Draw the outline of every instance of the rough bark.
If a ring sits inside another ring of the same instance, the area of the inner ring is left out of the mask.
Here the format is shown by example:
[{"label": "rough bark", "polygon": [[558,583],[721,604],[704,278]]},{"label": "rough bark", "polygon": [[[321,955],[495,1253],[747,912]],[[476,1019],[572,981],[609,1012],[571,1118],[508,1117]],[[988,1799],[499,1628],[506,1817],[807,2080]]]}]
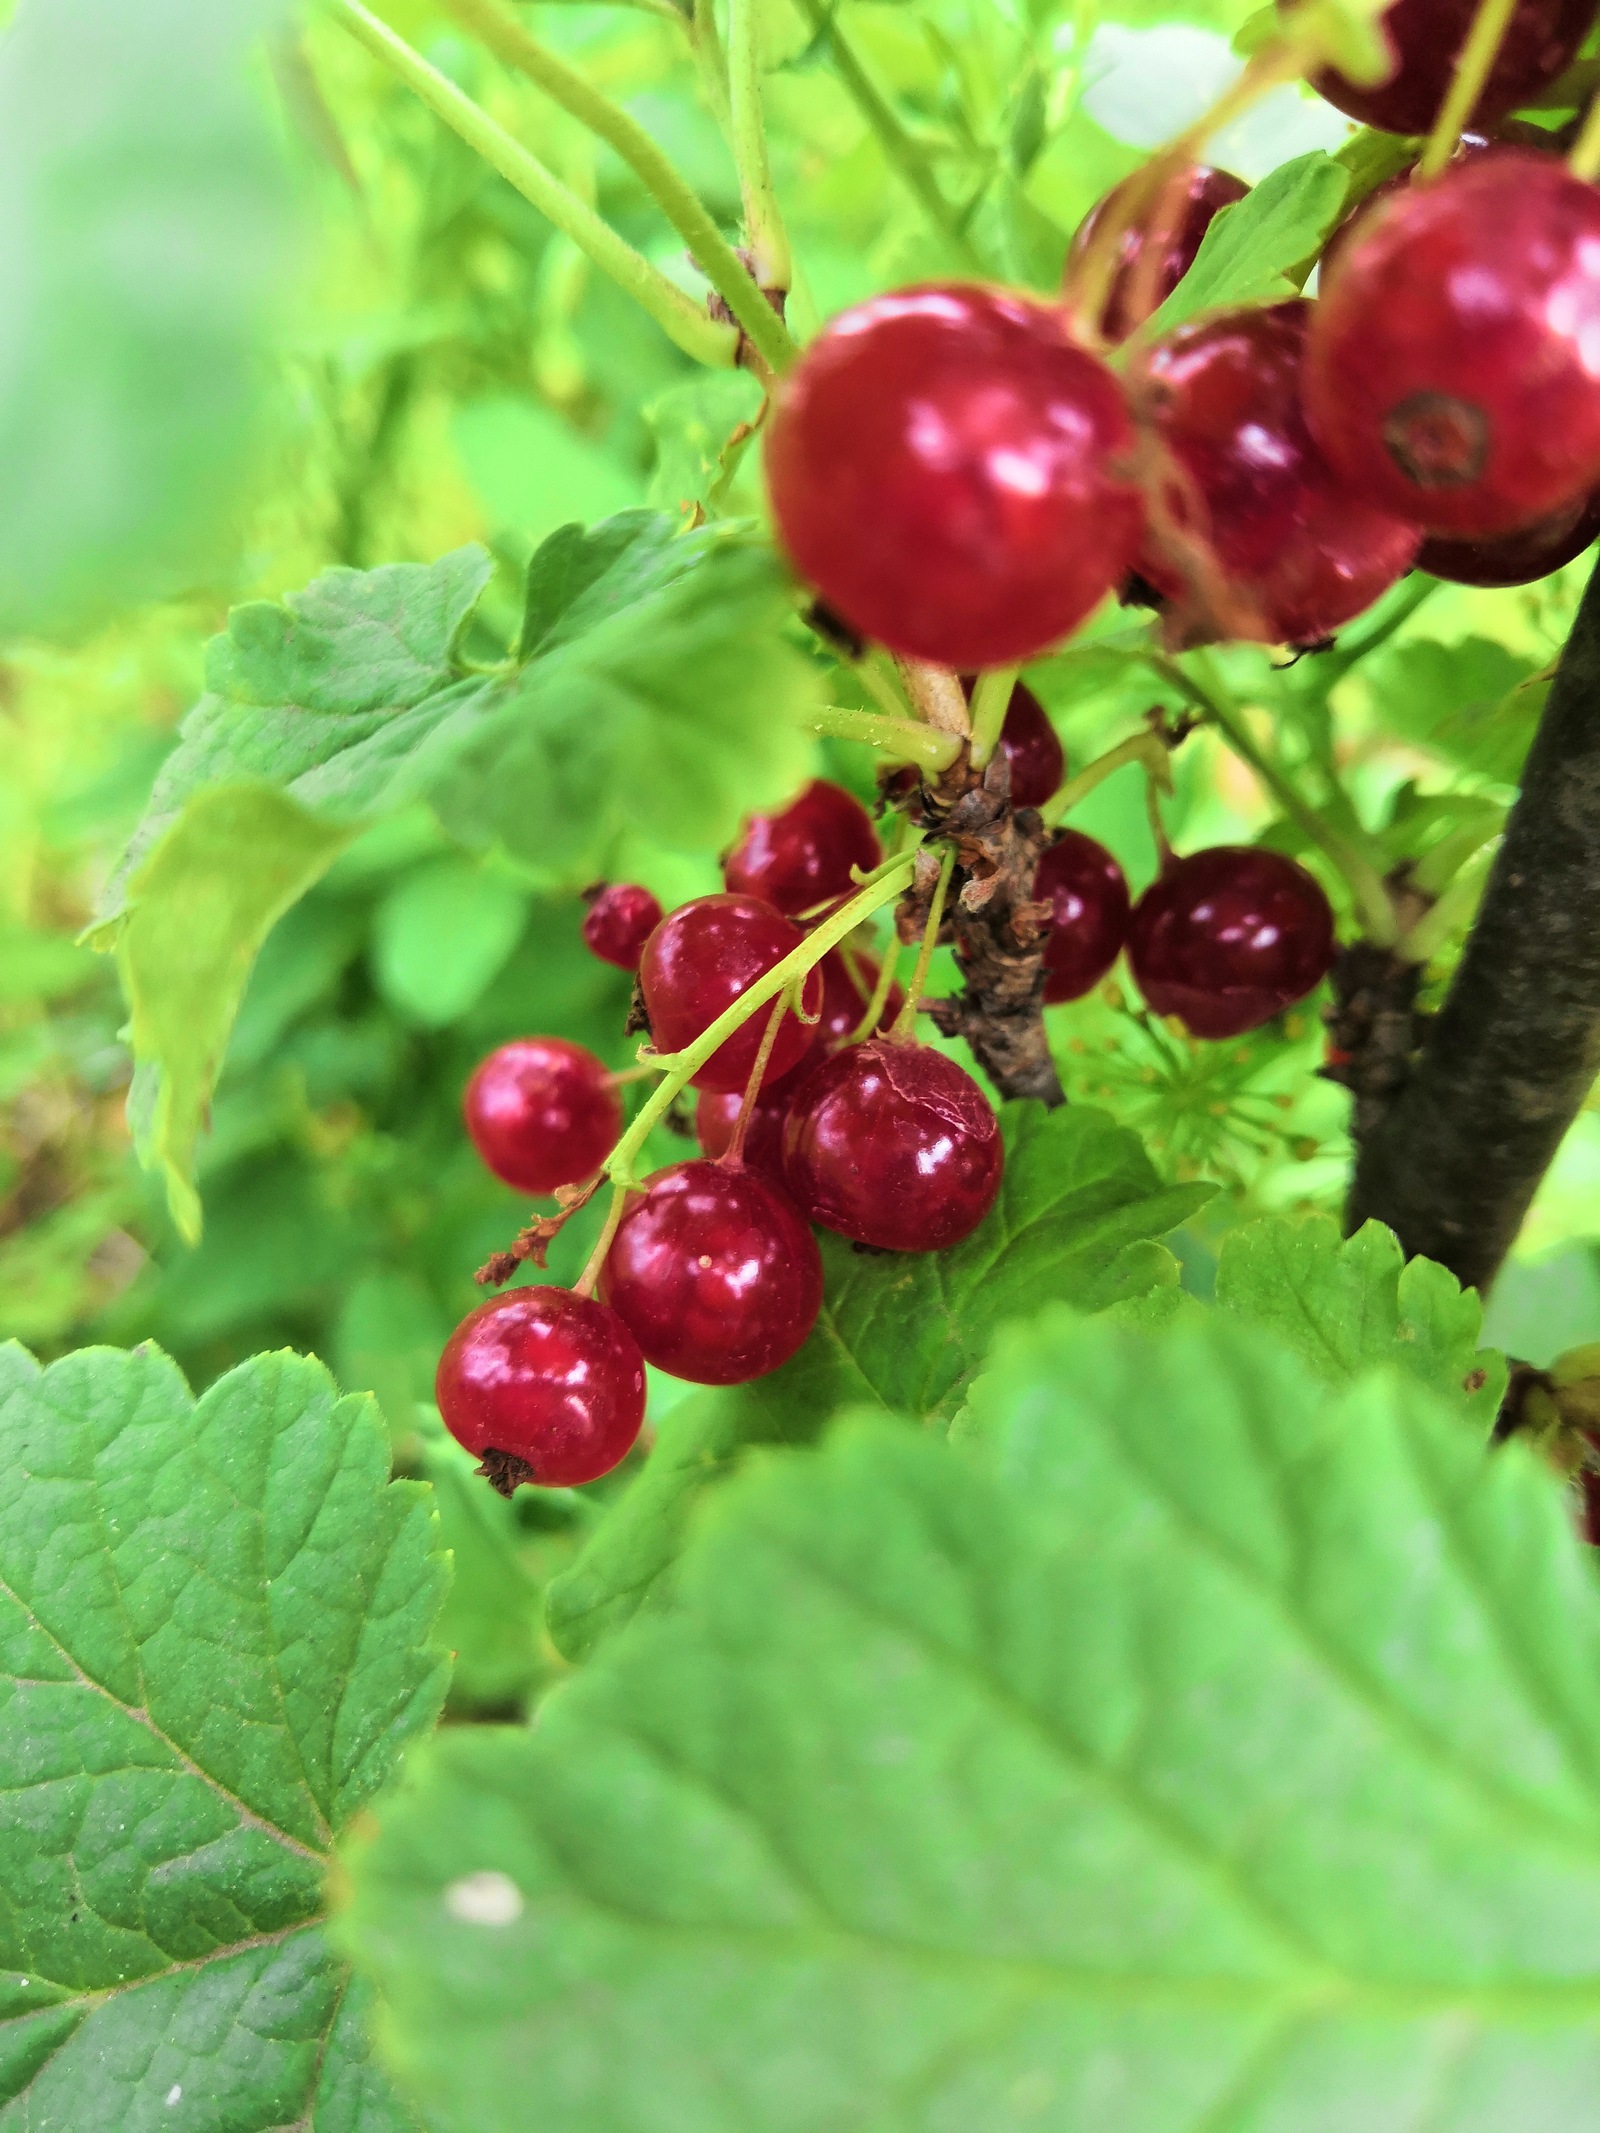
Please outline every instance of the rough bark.
[{"label": "rough bark", "polygon": [[1514,1239],[1535,1190],[1600,1069],[1600,579],[1590,581],[1556,675],[1479,913],[1445,1005],[1432,1025],[1405,1087],[1360,1147],[1348,1212],[1350,1228],[1373,1216],[1395,1229],[1408,1253],[1438,1259],[1465,1283],[1486,1291]]}]

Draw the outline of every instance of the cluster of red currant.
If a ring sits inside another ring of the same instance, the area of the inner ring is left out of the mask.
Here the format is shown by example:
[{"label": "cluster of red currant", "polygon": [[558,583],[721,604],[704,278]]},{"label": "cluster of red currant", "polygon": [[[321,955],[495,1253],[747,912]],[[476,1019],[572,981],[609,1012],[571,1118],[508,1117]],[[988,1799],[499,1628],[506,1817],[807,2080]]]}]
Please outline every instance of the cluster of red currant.
[{"label": "cluster of red currant", "polygon": [[[447,1424],[497,1481],[571,1485],[605,1473],[631,1447],[644,1412],[644,1359],[691,1383],[736,1384],[775,1369],[808,1337],[822,1303],[822,1264],[809,1222],[881,1251],[938,1251],[965,1238],[992,1207],[1004,1165],[996,1115],[976,1083],[955,1061],[912,1037],[905,997],[849,939],[827,950],[807,974],[795,1012],[749,1017],[694,1073],[699,1159],[668,1166],[628,1199],[598,1267],[599,1300],[551,1286],[516,1290],[480,1307],[456,1330],[438,1370],[438,1399]],[[1068,829],[1043,853],[1034,886],[1054,915],[1045,953],[1047,1003],[1078,998],[1104,977],[1125,945],[1145,998],[1204,1036],[1232,1035],[1266,1020],[1321,980],[1332,953],[1332,915],[1317,883],[1290,860],[1253,848],[1216,848],[1177,862],[1133,908],[1118,862],[1097,842]],[[636,974],[653,1038],[663,1050],[683,1050],[788,955],[882,857],[868,812],[842,788],[817,780],[783,813],[755,819],[724,865],[725,892],[698,897],[666,916],[650,892],[627,883],[605,887],[589,906],[583,934],[595,954]],[[595,1177],[622,1132],[616,1080],[589,1051],[556,1037],[507,1043],[479,1065],[464,1099],[468,1131],[489,1169],[520,1191],[546,1195]],[[1066,769],[1060,743],[1036,698],[1018,685],[1001,734],[1014,792],[1025,806],[1050,797]]]},{"label": "cluster of red currant", "polygon": [[[1155,602],[1174,647],[1224,638],[1311,644],[1350,619],[1416,563],[1469,584],[1504,584],[1542,576],[1588,544],[1600,516],[1600,194],[1556,160],[1552,136],[1494,127],[1573,58],[1595,0],[1518,0],[1458,151],[1441,175],[1383,184],[1352,211],[1323,254],[1321,296],[1211,315],[1154,338],[1143,327],[1195,259],[1211,221],[1247,189],[1215,169],[1155,165],[1106,196],[1078,233],[1056,303],[977,284],[924,286],[871,300],[832,320],[783,382],[764,443],[774,517],[790,558],[842,631],[948,677],[1014,667],[1062,640],[1111,591]],[[970,1234],[996,1200],[1004,1160],[995,1113],[971,1075],[913,1033],[935,916],[908,999],[855,943],[841,909],[883,858],[871,818],[850,794],[818,781],[784,812],[755,820],[724,866],[725,889],[666,914],[644,888],[614,884],[592,901],[584,932],[596,954],[631,972],[658,1053],[695,1052],[699,1159],[674,1164],[615,1200],[590,1269],[575,1289],[521,1288],[480,1307],[452,1336],[438,1371],[440,1411],[497,1485],[580,1483],[608,1471],[632,1445],[643,1418],[646,1361],[693,1383],[732,1385],[774,1370],[806,1340],[823,1301],[815,1223],[872,1250],[937,1251]],[[1333,916],[1313,877],[1268,849],[1221,847],[1173,859],[1135,906],[1115,859],[1089,837],[1064,829],[1043,845],[1031,886],[1052,919],[1042,952],[1046,1004],[1085,995],[1124,952],[1147,1005],[1204,1038],[1237,1037],[1304,997],[1333,962]],[[629,1178],[615,1078],[579,1046],[538,1037],[505,1046],[481,1065],[466,1095],[467,1126],[488,1165],[514,1187],[580,1204],[607,1166]],[[1474,0],[1396,0],[1384,19],[1399,65],[1377,91],[1324,74],[1323,93],[1370,124],[1412,134],[1433,119],[1476,11]],[[1012,823],[1060,790],[1065,767],[1059,740],[1034,697],[1016,685],[998,738]]]},{"label": "cluster of red currant", "polygon": [[[1323,255],[1320,298],[1212,314],[1107,361],[1180,281],[1214,216],[1247,189],[1205,166],[1125,181],[1086,218],[1069,255],[1062,301],[1052,304],[988,286],[948,284],[895,292],[842,313],[810,346],[786,387],[767,436],[767,475],[779,531],[800,573],[857,632],[906,656],[967,670],[1024,661],[1063,638],[1110,592],[1141,581],[1168,610],[1170,639],[1313,643],[1351,618],[1415,564],[1473,585],[1528,582],[1580,552],[1600,527],[1600,192],[1563,167],[1554,135],[1511,125],[1501,137],[1470,133],[1443,174],[1418,184],[1405,172],[1360,202]],[[1370,123],[1408,132],[1437,106],[1475,9],[1459,0],[1398,0],[1383,19],[1401,64],[1378,91],[1323,76],[1324,93]],[[1589,0],[1521,0],[1472,120],[1489,128],[1569,62],[1595,11]]]}]

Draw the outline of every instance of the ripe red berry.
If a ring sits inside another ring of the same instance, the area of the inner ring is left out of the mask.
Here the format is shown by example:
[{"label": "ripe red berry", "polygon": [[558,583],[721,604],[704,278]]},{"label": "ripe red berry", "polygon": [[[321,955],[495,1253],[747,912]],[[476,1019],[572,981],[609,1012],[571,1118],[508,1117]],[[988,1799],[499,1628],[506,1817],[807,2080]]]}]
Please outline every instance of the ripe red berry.
[{"label": "ripe red berry", "polygon": [[593,900],[582,924],[583,939],[593,955],[628,972],[637,971],[645,942],[663,916],[661,904],[649,890],[639,885],[620,883],[603,886]]},{"label": "ripe red berry", "polygon": [[1313,304],[1298,299],[1269,307],[1225,312],[1180,328],[1148,352],[1138,396],[1176,471],[1164,484],[1137,567],[1144,578],[1175,605],[1185,642],[1228,637],[1292,643],[1313,642],[1355,616],[1410,568],[1421,537],[1415,527],[1360,498],[1328,464],[1308,430],[1301,408],[1301,374]]},{"label": "ripe red berry", "polygon": [[1332,913],[1321,887],[1307,871],[1286,857],[1262,848],[1221,846],[1206,849],[1175,862],[1139,901],[1132,914],[1127,943],[1129,964],[1148,1005],[1158,1014],[1178,1016],[1195,1036],[1213,1039],[1232,1037],[1259,1026],[1315,988],[1331,965],[1334,949]]},{"label": "ripe red berry", "polygon": [[[851,1036],[863,1020],[881,974],[877,960],[852,948],[847,959],[844,952],[835,948],[824,956],[819,967],[824,981],[821,1017],[816,1029],[817,1044],[830,1050]],[[880,1021],[888,1025],[903,1006],[904,996],[899,985],[891,983]]]},{"label": "ripe red berry", "polygon": [[[744,1164],[781,1185],[784,1181],[783,1141],[790,1099],[807,1075],[805,1064],[775,1084],[764,1083],[753,1106],[742,1153]],[[722,1157],[731,1146],[743,1102],[743,1091],[699,1091],[695,1109],[695,1137],[705,1157]]]},{"label": "ripe red berry", "polygon": [[883,854],[871,817],[855,797],[835,784],[815,779],[791,805],[778,814],[754,817],[723,865],[724,882],[731,892],[761,898],[788,916],[797,915],[853,891],[852,865],[864,873],[877,866]]},{"label": "ripe red berry", "polygon": [[745,1165],[693,1159],[659,1172],[627,1206],[602,1271],[602,1292],[633,1334],[647,1361],[677,1377],[704,1384],[739,1384],[777,1368],[802,1345],[817,1317],[823,1294],[822,1264],[814,1236],[783,1189]]},{"label": "ripe red berry", "polygon": [[1600,482],[1600,193],[1548,157],[1510,150],[1473,159],[1384,203],[1344,254],[1314,317],[1307,344],[1303,392],[1309,426],[1331,464],[1369,500],[1436,533],[1475,537],[1506,533],[1569,505]]},{"label": "ripe red berry", "polygon": [[1584,552],[1600,535],[1600,490],[1595,490],[1561,512],[1512,533],[1477,541],[1434,538],[1425,541],[1417,557],[1417,567],[1447,581],[1480,587],[1505,587],[1532,583],[1549,575]]},{"label": "ripe red berry", "polygon": [[468,1132],[482,1160],[500,1180],[527,1194],[546,1194],[592,1176],[608,1155],[622,1130],[622,1107],[603,1063],[584,1048],[557,1037],[528,1037],[507,1042],[479,1063],[468,1084],[462,1104]]},{"label": "ripe red berry", "polygon": [[815,1222],[862,1243],[894,1251],[946,1249],[968,1235],[990,1210],[999,1190],[1004,1162],[998,1120],[974,1080],[946,1056],[927,1047],[877,1039],[845,1048],[813,1069],[791,1103],[786,1136],[786,1175],[794,1197]]},{"label": "ripe red berry", "polygon": [[[1397,59],[1395,70],[1386,82],[1360,86],[1331,68],[1312,77],[1319,92],[1338,109],[1367,125],[1400,134],[1427,134],[1454,75],[1457,59],[1477,12],[1478,0],[1394,0],[1379,24]],[[1525,104],[1570,64],[1594,18],[1593,0],[1518,0],[1487,82],[1470,116],[1473,125],[1482,127]]]},{"label": "ripe red berry", "polygon": [[1066,828],[1042,855],[1035,874],[1034,898],[1052,905],[1053,922],[1044,953],[1046,979],[1043,997],[1047,1006],[1082,997],[1109,972],[1124,944],[1131,904],[1126,880],[1116,859],[1098,841]]},{"label": "ripe red berry", "polygon": [[600,1303],[552,1285],[513,1290],[481,1305],[459,1324],[445,1346],[436,1375],[436,1399],[446,1428],[467,1450],[479,1456],[490,1479],[508,1495],[520,1480],[548,1487],[575,1487],[609,1472],[633,1446],[642,1423],[646,1394],[643,1360],[633,1336],[618,1316]]},{"label": "ripe red berry", "polygon": [[[679,1052],[701,1034],[756,981],[802,943],[804,936],[797,926],[760,899],[724,893],[699,897],[668,915],[652,934],[642,957],[639,978],[655,1044],[661,1052]],[[772,1007],[759,1007],[692,1077],[696,1088],[742,1089],[752,1071]],[[768,1076],[781,1079],[813,1048],[814,1026],[788,1014],[782,1020],[768,1063]],[[815,1017],[820,1009],[823,980],[814,968],[807,976],[801,1000],[806,1016]]]},{"label": "ripe red berry", "polygon": [[[1057,732],[1037,698],[1024,684],[1017,682],[1009,698],[998,745],[1007,758],[1010,775],[1010,798],[1013,808],[1042,806],[1058,789],[1065,774],[1065,754]],[[970,699],[978,677],[964,674],[961,679]]]},{"label": "ripe red berry", "polygon": [[873,299],[836,317],[809,346],[787,380],[766,435],[766,471],[780,535],[799,572],[860,633],[902,653],[967,671],[1022,661],[1063,638],[1127,572],[1142,521],[1138,494],[1123,463],[1134,442],[1119,384],[1104,365],[1071,342],[1061,314],[1023,296],[977,285],[948,284],[905,290]]},{"label": "ripe red berry", "polygon": [[[1171,294],[1195,260],[1207,228],[1220,210],[1244,198],[1250,188],[1232,174],[1201,164],[1191,164],[1124,229],[1118,248],[1119,262],[1101,311],[1100,330],[1108,341],[1121,342]],[[1081,264],[1104,223],[1119,210],[1135,180],[1130,178],[1113,187],[1090,211],[1078,227],[1067,255],[1063,292],[1070,303]],[[1134,305],[1143,275],[1150,275],[1143,315],[1135,315]],[[1153,269],[1143,258],[1154,237],[1159,237],[1160,255]]]}]

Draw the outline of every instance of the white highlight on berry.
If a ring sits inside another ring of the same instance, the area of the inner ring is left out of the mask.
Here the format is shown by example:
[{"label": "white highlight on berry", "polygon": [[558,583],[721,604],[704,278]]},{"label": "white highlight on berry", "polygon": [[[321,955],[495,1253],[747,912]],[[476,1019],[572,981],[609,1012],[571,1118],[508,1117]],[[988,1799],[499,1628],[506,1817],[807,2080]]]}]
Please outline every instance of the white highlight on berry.
[{"label": "white highlight on berry", "polygon": [[464,1922],[483,1926],[500,1927],[512,1924],[521,1914],[525,1904],[522,1893],[508,1876],[497,1871],[487,1870],[468,1875],[452,1883],[444,1893],[445,1907],[452,1916]]}]

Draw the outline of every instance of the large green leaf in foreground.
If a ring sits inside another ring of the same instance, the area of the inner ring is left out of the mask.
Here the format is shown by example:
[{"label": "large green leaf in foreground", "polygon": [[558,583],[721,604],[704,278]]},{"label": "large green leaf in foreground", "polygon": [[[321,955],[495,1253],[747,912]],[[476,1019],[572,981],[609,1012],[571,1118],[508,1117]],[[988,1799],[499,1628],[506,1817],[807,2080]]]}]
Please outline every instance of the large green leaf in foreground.
[{"label": "large green leaf in foreground", "polygon": [[669,1614],[636,1622],[543,1707],[537,1729],[441,1737],[353,1863],[355,1897],[340,1934],[381,1988],[381,2039],[452,2133],[956,2133],[1574,2133],[1600,2095],[1600,1597],[1554,1481],[1518,1450],[1486,1460],[1476,1433],[1416,1382],[1388,1372],[1335,1391],[1264,1333],[1218,1318],[1156,1336],[1055,1310],[1003,1339],[952,1444],[881,1422],[845,1423],[820,1452],[768,1459],[706,1506]]},{"label": "large green leaf in foreground", "polygon": [[0,2129],[81,2133],[168,2126],[204,2133],[400,2133],[414,2123],[367,2054],[364,1992],[328,1947],[320,1926],[326,1860],[335,1837],[393,1769],[400,1745],[434,1715],[446,1666],[427,1641],[445,1578],[425,1490],[388,1481],[387,1441],[369,1400],[341,1398],[320,1366],[287,1354],[256,1358],[194,1402],[173,1365],[157,1352],[88,1350],[42,1371],[17,1347],[0,1348],[0,1812]]},{"label": "large green leaf in foreground", "polygon": [[821,1235],[828,1286],[818,1323],[802,1350],[783,1368],[749,1385],[687,1399],[663,1418],[646,1469],[602,1521],[575,1562],[546,1591],[546,1618],[552,1637],[567,1657],[578,1658],[634,1612],[677,1554],[689,1509],[706,1486],[722,1479],[751,1444],[807,1444],[843,1405],[866,1401],[942,1426],[954,1415],[999,1326],[1055,1300],[1092,1313],[1177,1282],[1177,1263],[1159,1242],[1210,1197],[1210,1186],[1162,1184],[1136,1136],[1091,1107],[1017,1102],[1001,1111],[1007,1161],[1001,1193],[992,1212],[969,1237],[945,1253],[860,1254],[843,1238]]}]

